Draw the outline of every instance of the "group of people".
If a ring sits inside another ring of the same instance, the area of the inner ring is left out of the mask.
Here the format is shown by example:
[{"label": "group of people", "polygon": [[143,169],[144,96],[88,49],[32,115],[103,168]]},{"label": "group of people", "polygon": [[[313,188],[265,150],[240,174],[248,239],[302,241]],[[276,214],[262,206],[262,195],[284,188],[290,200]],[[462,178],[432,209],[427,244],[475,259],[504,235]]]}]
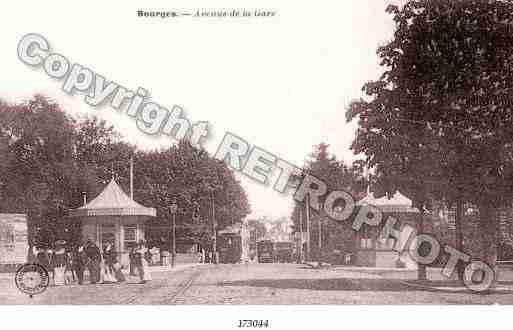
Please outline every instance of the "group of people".
[{"label": "group of people", "polygon": [[[76,282],[81,285],[84,284],[86,270],[89,275],[88,279],[91,284],[104,283],[121,283],[126,281],[122,266],[118,259],[118,255],[112,243],[106,243],[102,251],[91,239],[87,239],[85,243],[70,248],[66,248],[66,241],[61,240],[54,242],[54,249],[40,248],[34,247],[33,253],[35,257],[35,261],[47,270],[55,286],[66,285]],[[135,247],[130,251],[130,275],[138,275],[140,279],[140,283],[145,283],[151,279],[151,275],[148,268],[149,264],[147,259],[148,249],[144,241],[139,241]]]}]

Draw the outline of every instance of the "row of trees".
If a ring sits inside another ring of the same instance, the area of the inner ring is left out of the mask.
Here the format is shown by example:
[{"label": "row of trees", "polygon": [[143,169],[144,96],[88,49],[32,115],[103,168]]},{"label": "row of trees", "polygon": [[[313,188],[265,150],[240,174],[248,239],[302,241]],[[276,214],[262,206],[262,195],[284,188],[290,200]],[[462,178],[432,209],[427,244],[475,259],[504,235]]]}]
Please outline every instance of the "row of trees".
[{"label": "row of trees", "polygon": [[0,212],[27,213],[29,221],[29,237],[31,244],[50,244],[57,239],[75,240],[79,238],[79,225],[66,217],[68,210],[82,206],[84,193],[89,197],[97,196],[113,176],[127,192],[129,185],[129,166],[131,157],[135,162],[134,196],[137,201],[157,209],[157,219],[149,226],[169,225],[170,218],[168,208],[172,200],[176,200],[179,207],[177,217],[177,236],[198,240],[208,240],[212,237],[211,210],[214,203],[218,229],[240,221],[249,213],[249,204],[244,190],[226,165],[210,156],[207,152],[193,148],[188,142],[183,141],[165,150],[151,151],[142,151],[122,141],[120,135],[104,122],[94,119],[77,120],[69,117],[56,103],[45,97],[38,95],[31,100],[18,104],[0,103]]},{"label": "row of trees", "polygon": [[513,4],[507,1],[429,0],[409,0],[403,7],[389,6],[387,11],[393,15],[396,26],[393,40],[377,50],[384,72],[378,80],[366,83],[363,88],[366,98],[352,103],[347,112],[348,121],[357,120],[359,125],[352,148],[356,153],[366,155],[366,165],[374,169],[376,183],[390,195],[399,189],[412,198],[418,208],[431,208],[431,200],[442,200],[457,206],[456,218],[459,246],[464,251],[461,219],[465,202],[477,205],[479,212],[479,236],[482,242],[476,256],[494,267],[497,258],[498,226],[496,211],[499,207],[511,205],[513,193],[513,111],[512,104],[513,72]]}]

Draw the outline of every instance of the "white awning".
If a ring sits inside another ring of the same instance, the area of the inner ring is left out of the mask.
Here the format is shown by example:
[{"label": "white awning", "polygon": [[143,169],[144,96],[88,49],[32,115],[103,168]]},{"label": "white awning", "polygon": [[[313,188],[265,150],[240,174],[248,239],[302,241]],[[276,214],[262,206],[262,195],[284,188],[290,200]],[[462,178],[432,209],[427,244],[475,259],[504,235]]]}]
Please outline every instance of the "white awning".
[{"label": "white awning", "polygon": [[156,217],[156,209],[145,207],[136,202],[124,193],[113,178],[110,183],[106,187],[97,197],[82,207],[74,210],[70,211],[70,217],[83,217],[106,216],[143,216]]},{"label": "white awning", "polygon": [[365,197],[356,204],[359,205],[370,205],[374,206],[378,208],[383,212],[406,213],[420,213],[418,209],[413,207],[412,204],[413,204],[411,200],[397,191],[390,199],[386,195],[380,198],[376,198],[372,192]]}]

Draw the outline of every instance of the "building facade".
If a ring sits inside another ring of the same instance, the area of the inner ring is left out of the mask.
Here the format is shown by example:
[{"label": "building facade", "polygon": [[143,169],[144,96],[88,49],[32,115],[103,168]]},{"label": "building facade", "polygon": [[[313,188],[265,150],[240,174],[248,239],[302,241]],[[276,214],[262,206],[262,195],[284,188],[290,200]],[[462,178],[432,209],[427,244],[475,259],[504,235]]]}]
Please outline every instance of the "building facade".
[{"label": "building facade", "polygon": [[[383,214],[383,219],[380,226],[374,227],[365,226],[355,234],[357,242],[355,257],[355,264],[359,266],[390,268],[403,268],[416,269],[417,265],[412,259],[408,251],[400,253],[392,249],[396,243],[393,238],[381,239],[379,235],[387,218],[392,217],[397,218],[397,226],[403,226],[407,224],[415,228],[421,216],[420,211],[412,206],[412,201],[397,191],[393,196],[389,197],[385,196],[377,199],[373,193],[369,193],[363,199],[358,202],[359,206],[371,205],[380,209]],[[403,242],[396,242],[400,244]]]}]

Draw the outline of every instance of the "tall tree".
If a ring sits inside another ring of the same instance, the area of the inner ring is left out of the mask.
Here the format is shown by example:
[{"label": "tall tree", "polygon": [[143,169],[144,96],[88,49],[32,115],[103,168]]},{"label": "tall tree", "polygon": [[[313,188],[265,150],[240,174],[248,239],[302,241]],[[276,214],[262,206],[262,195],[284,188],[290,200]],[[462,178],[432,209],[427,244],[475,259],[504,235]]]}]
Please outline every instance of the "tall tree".
[{"label": "tall tree", "polygon": [[28,225],[30,242],[38,240],[48,244],[53,241],[53,237],[57,236],[66,237],[71,232],[69,227],[60,225],[60,221],[65,213],[66,205],[74,202],[70,200],[74,184],[75,173],[73,161],[73,141],[74,133],[72,121],[67,117],[57,104],[39,94],[35,97],[23,103],[12,105],[4,103],[0,106],[0,137],[2,144],[0,151],[3,156],[0,161],[0,172],[1,192],[0,209],[4,212],[14,212],[27,213],[29,220]]},{"label": "tall tree", "polygon": [[153,221],[153,225],[169,228],[169,205],[175,200],[178,206],[177,219],[177,236],[207,243],[212,237],[214,225],[213,218],[219,230],[240,222],[250,213],[250,207],[245,192],[233,173],[226,165],[210,156],[207,152],[194,148],[187,141],[182,142],[166,150],[147,152],[137,152],[135,158],[135,198],[147,205],[152,205],[157,208],[157,219]]},{"label": "tall tree", "polygon": [[410,0],[403,7],[389,6],[386,10],[393,15],[396,26],[394,39],[384,46],[377,48],[384,72],[379,80],[366,83],[363,88],[367,98],[352,103],[347,113],[348,120],[358,118],[359,127],[352,147],[357,154],[365,154],[369,165],[375,168],[378,182],[391,194],[398,189],[406,190],[418,205],[424,205],[430,196],[454,202],[471,202],[479,206],[480,222],[479,228],[482,239],[480,259],[494,266],[496,261],[497,223],[495,213],[496,208],[511,201],[513,168],[512,164],[513,116],[510,90],[513,86],[513,28],[513,3],[502,1],[474,1]]},{"label": "tall tree", "polygon": [[[360,196],[365,189],[366,182],[362,175],[362,167],[358,166],[358,162],[353,166],[349,166],[329,153],[329,145],[325,143],[321,143],[315,147],[304,167],[304,172],[314,176],[327,184],[328,192],[339,190],[347,191],[355,196]],[[325,251],[341,250],[350,253],[354,251],[355,233],[351,228],[349,222],[338,222],[333,220],[327,215],[323,209],[317,212],[310,209],[310,242],[311,252],[316,255],[316,259],[323,258],[322,255],[328,256],[330,254]],[[294,231],[299,231],[306,232],[307,223],[306,218],[305,203],[299,203],[295,201],[294,208],[291,215]],[[300,227],[300,212],[301,212],[303,228]],[[320,237],[322,247],[319,251],[319,237]],[[320,204],[324,203],[324,199],[320,198]]]}]

